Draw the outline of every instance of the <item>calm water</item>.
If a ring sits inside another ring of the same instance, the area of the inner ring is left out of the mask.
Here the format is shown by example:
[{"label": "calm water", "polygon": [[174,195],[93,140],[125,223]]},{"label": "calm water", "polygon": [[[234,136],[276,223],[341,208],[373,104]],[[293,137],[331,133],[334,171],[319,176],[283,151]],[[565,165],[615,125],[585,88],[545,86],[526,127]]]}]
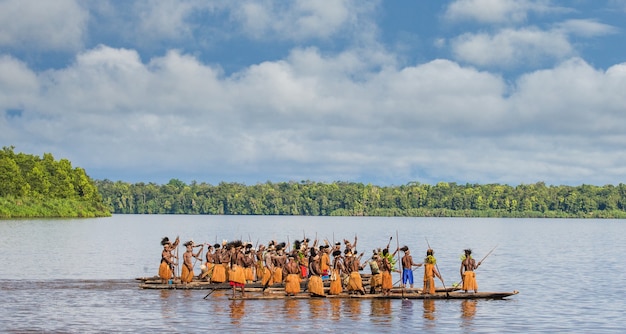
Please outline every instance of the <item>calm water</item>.
[{"label": "calm water", "polygon": [[[623,262],[626,246],[622,239],[626,232],[626,220],[451,219],[399,218],[275,217],[175,216],[117,215],[111,218],[79,220],[16,220],[0,222],[0,332],[51,332],[78,333],[101,332],[198,332],[215,330],[268,332],[273,331],[310,332],[400,332],[404,331],[451,332],[622,332],[626,325],[623,313],[626,306]],[[160,238],[180,236],[182,241],[193,239],[196,243],[238,239],[264,243],[271,239],[283,241],[306,237],[332,240],[353,239],[356,232],[359,239],[357,249],[369,254],[374,247],[384,247],[393,235],[392,246],[408,244],[416,258],[423,256],[428,243],[435,249],[439,267],[447,286],[459,280],[459,258],[464,248],[471,247],[479,260],[494,246],[498,246],[476,272],[481,291],[505,291],[520,290],[520,294],[505,300],[460,301],[456,300],[425,301],[417,300],[323,300],[228,301],[226,293],[216,292],[205,300],[206,291],[175,291],[139,290],[135,277],[156,275],[160,257]]]}]

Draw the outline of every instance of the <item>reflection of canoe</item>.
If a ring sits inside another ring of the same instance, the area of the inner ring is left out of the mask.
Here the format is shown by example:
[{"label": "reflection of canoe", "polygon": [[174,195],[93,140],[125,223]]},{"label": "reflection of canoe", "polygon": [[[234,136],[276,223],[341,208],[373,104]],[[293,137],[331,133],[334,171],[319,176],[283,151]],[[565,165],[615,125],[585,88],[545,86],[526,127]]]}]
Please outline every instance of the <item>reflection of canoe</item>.
[{"label": "reflection of canoe", "polygon": [[387,297],[380,294],[350,295],[351,294],[329,295],[322,297],[313,297],[306,293],[302,293],[295,296],[287,296],[282,293],[277,293],[265,295],[249,295],[244,298],[240,297],[228,298],[231,300],[265,300],[288,299],[320,299],[324,298],[347,299],[502,299],[520,293],[516,290],[511,292],[482,292],[474,293],[470,292],[466,293],[462,292],[452,292],[447,294],[444,292],[440,292],[430,295],[431,294],[411,293],[393,293]]}]

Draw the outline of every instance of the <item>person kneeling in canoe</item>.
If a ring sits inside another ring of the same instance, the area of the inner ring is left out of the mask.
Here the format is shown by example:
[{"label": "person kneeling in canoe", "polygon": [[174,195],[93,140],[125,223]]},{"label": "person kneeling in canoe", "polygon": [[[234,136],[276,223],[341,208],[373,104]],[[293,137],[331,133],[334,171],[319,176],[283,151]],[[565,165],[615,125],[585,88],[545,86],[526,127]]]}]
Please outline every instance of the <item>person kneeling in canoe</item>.
[{"label": "person kneeling in canoe", "polygon": [[462,288],[466,294],[470,290],[474,290],[475,293],[477,293],[478,287],[475,277],[474,270],[481,264],[480,262],[476,263],[474,259],[471,255],[472,251],[471,249],[465,249],[461,264],[460,271],[462,282]]}]

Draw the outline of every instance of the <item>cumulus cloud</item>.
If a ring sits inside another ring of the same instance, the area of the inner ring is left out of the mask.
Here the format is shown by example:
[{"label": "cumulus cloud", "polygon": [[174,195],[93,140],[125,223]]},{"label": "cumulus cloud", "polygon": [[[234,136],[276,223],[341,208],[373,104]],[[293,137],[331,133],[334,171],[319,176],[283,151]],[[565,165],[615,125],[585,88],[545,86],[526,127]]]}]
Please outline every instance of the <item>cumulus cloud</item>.
[{"label": "cumulus cloud", "polygon": [[23,49],[39,51],[74,51],[79,49],[82,45],[89,13],[74,0],[43,1],[31,0],[5,0],[0,3],[0,42],[0,46],[18,49]]},{"label": "cumulus cloud", "polygon": [[[51,152],[60,157],[66,157],[98,178],[164,182],[171,178],[216,182],[227,180],[253,182],[312,179],[321,181],[352,180],[380,183],[457,181],[462,182],[547,183],[611,183],[623,176],[626,159],[626,142],[622,130],[625,118],[626,63],[601,69],[580,58],[568,39],[573,36],[594,37],[616,31],[598,21],[579,19],[538,27],[508,28],[437,39],[436,45],[453,48],[455,60],[438,58],[408,65],[376,42],[371,6],[352,12],[361,3],[348,1],[328,2],[295,1],[287,4],[277,1],[219,2],[211,8],[202,1],[188,0],[172,8],[173,2],[130,3],[138,20],[131,24],[154,32],[151,38],[176,39],[178,35],[196,36],[198,17],[212,11],[225,16],[240,29],[223,33],[247,33],[258,41],[271,40],[280,42],[332,38],[358,27],[367,27],[357,38],[368,43],[349,43],[333,52],[318,45],[296,42],[281,57],[253,62],[230,72],[222,69],[218,60],[205,60],[199,52],[171,47],[147,56],[138,48],[101,44],[81,51],[65,65],[52,69],[39,69],[12,55],[0,55],[0,140],[24,152]],[[482,21],[525,20],[516,13],[539,12],[548,2],[532,1],[500,2],[501,9]],[[506,77],[492,71],[493,67],[526,66],[526,73]],[[487,1],[470,0],[452,3],[485,6]],[[168,11],[173,14],[164,19],[162,32],[156,23]],[[526,65],[534,62],[542,64],[541,71]]]},{"label": "cumulus cloud", "polygon": [[273,0],[247,1],[242,5],[234,5],[230,8],[232,18],[241,23],[246,34],[258,39],[270,38],[279,38],[291,40],[318,38],[324,39],[341,32],[351,32],[357,25],[361,24],[360,29],[364,28],[361,21],[361,16],[370,15],[376,7],[377,2],[364,3],[360,1],[348,0],[334,1],[330,0],[316,1],[299,0],[286,2]]},{"label": "cumulus cloud", "polygon": [[566,33],[586,37],[592,37],[616,33],[618,30],[614,27],[610,25],[601,23],[595,20],[587,19],[572,19],[556,24],[556,29],[559,29]]},{"label": "cumulus cloud", "polygon": [[484,33],[466,33],[451,40],[452,51],[456,59],[469,63],[481,66],[500,67],[508,67],[524,64],[538,65],[545,59],[559,60],[571,55],[575,52],[569,41],[568,36],[557,30],[545,31],[533,27],[520,29],[504,29],[494,34]]},{"label": "cumulus cloud", "polygon": [[526,21],[529,13],[538,13],[561,12],[566,10],[551,5],[550,1],[544,0],[456,0],[447,6],[444,16],[449,20],[456,21],[470,20],[485,23],[510,24],[520,23]]}]

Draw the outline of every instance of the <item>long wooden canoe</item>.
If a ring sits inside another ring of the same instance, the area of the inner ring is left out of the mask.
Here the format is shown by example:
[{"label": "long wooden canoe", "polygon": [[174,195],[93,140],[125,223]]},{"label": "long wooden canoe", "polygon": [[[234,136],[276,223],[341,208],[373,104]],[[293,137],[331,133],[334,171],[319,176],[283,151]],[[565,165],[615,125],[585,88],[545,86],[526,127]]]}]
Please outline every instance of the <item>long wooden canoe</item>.
[{"label": "long wooden canoe", "polygon": [[480,292],[476,293],[470,292],[453,292],[449,293],[441,292],[437,292],[434,294],[410,293],[398,293],[394,292],[389,295],[375,294],[366,294],[364,295],[343,293],[338,295],[327,295],[323,297],[313,296],[307,293],[303,293],[293,296],[287,296],[283,293],[277,293],[261,295],[254,295],[250,294],[245,297],[238,296],[229,298],[229,300],[268,300],[291,299],[322,299],[326,298],[343,299],[422,299],[420,300],[429,299],[503,299],[517,294],[520,292],[515,290],[511,292]]}]

